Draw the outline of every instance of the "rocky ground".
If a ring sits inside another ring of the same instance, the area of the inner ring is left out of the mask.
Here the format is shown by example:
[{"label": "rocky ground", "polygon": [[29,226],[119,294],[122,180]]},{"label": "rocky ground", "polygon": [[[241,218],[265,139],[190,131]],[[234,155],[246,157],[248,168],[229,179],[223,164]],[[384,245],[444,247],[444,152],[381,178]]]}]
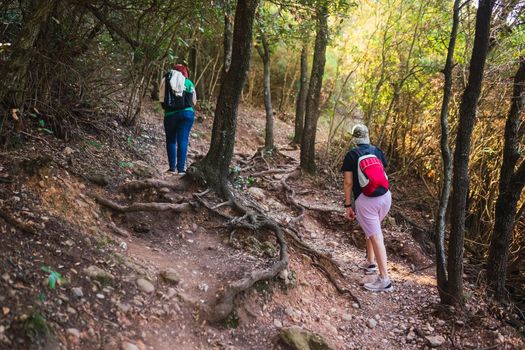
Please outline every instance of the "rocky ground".
[{"label": "rocky ground", "polygon": [[[483,291],[476,283],[476,276],[466,276],[467,313],[439,306],[432,260],[413,238],[414,224],[418,230],[431,226],[431,213],[426,204],[415,205],[406,181],[393,178],[395,209],[385,224],[385,239],[388,247],[394,292],[376,294],[365,291],[361,286],[367,278],[356,266],[364,257],[362,233],[342,217],[340,188],[331,172],[323,169],[318,177],[291,178],[286,182],[296,193],[296,201],[310,208],[294,225],[302,241],[333,259],[342,269],[348,287],[356,299],[340,293],[308,254],[291,246],[289,269],[274,280],[259,283],[238,298],[235,312],[219,324],[208,325],[204,317],[226,285],[254,269],[268,266],[278,255],[277,243],[270,233],[228,229],[222,218],[195,203],[193,194],[205,190],[194,184],[184,191],[168,189],[121,193],[120,186],[134,179],[156,178],[178,183],[182,179],[167,175],[160,115],[152,112],[136,134],[116,123],[95,132],[87,132],[67,143],[33,130],[21,150],[0,153],[0,207],[12,222],[0,219],[2,249],[0,253],[1,282],[0,287],[0,349],[7,349],[259,349],[286,348],[295,341],[314,349],[522,349],[525,345],[517,330],[503,323],[504,311],[486,301]],[[282,153],[273,157],[252,157],[263,143],[264,115],[260,110],[244,107],[240,111],[233,179],[243,196],[250,199],[284,227],[299,213],[286,196],[283,181],[287,171],[295,169],[299,153],[287,145],[293,128],[277,120],[277,142]],[[139,212],[119,213],[99,205],[94,196],[102,196],[123,204],[140,202],[193,203],[189,212]],[[206,152],[210,138],[211,118],[202,114],[192,130],[190,160],[195,161]],[[205,200],[216,204],[221,201],[209,193]],[[282,169],[282,173],[260,174],[270,169]],[[219,209],[233,215],[225,205]]]}]

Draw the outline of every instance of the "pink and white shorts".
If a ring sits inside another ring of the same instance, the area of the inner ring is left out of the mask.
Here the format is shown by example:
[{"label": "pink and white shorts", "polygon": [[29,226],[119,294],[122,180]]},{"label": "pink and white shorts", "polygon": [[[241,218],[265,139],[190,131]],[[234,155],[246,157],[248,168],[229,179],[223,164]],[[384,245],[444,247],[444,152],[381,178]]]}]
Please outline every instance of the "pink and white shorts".
[{"label": "pink and white shorts", "polygon": [[359,195],[355,202],[356,216],[358,223],[363,230],[367,238],[378,234],[382,234],[381,227],[381,222],[390,210],[392,199],[390,190],[382,196],[376,197],[368,197],[363,194]]}]

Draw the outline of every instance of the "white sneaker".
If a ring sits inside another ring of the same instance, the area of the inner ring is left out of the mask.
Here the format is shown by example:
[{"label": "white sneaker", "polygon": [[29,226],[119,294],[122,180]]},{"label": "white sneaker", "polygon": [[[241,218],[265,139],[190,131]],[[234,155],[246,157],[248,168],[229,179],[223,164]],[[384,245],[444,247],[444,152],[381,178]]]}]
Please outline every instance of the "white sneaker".
[{"label": "white sneaker", "polygon": [[372,274],[378,271],[377,266],[375,263],[368,262],[370,261],[367,260],[365,260],[359,264],[358,265],[359,268],[365,270],[365,273],[368,274]]},{"label": "white sneaker", "polygon": [[377,279],[373,282],[364,284],[364,288],[370,291],[377,292],[388,292],[393,290],[393,286],[391,280],[388,278],[384,279],[377,275]]}]

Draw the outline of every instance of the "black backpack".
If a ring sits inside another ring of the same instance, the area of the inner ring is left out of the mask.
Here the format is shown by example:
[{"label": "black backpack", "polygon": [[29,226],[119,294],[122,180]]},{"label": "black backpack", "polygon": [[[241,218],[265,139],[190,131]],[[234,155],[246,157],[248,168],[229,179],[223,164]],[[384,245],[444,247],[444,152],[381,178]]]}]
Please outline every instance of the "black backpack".
[{"label": "black backpack", "polygon": [[172,76],[172,72],[170,71],[164,75],[165,82],[164,101],[165,102],[161,103],[162,107],[165,111],[174,111],[181,110],[186,108],[193,107],[193,93],[185,90],[183,91],[182,96],[176,96],[171,87],[170,82]]}]

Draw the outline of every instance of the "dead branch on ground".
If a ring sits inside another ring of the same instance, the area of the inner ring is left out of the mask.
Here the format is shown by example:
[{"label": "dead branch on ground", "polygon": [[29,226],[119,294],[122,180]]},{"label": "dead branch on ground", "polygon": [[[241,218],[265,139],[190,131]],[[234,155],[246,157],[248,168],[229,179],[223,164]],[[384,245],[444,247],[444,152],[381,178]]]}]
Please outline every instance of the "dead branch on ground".
[{"label": "dead branch on ground", "polygon": [[121,205],[113,201],[107,199],[97,194],[92,194],[92,195],[98,203],[115,211],[123,213],[126,212],[149,211],[147,212],[163,211],[186,212],[190,211],[192,209],[192,205],[189,203],[174,204],[170,203],[133,203],[129,205]]},{"label": "dead branch on ground", "polygon": [[294,168],[276,169],[271,169],[263,171],[250,174],[249,176],[254,177],[260,177],[268,175],[277,174],[284,174],[292,172],[295,170],[295,166]]},{"label": "dead branch on ground", "polygon": [[112,229],[114,232],[123,237],[128,238],[132,235],[126,230],[118,227],[114,222],[110,221],[108,225],[108,227]]},{"label": "dead branch on ground", "polygon": [[2,208],[0,208],[0,217],[2,218],[8,223],[24,232],[34,235],[38,233],[37,232],[35,228],[30,225],[23,222],[17,219],[7,212],[7,211]]},{"label": "dead branch on ground", "polygon": [[181,178],[176,181],[171,181],[156,179],[151,179],[132,181],[124,184],[119,187],[119,191],[126,193],[131,193],[150,188],[160,189],[161,188],[168,188],[175,191],[180,191],[184,190],[189,186],[188,182]]}]

